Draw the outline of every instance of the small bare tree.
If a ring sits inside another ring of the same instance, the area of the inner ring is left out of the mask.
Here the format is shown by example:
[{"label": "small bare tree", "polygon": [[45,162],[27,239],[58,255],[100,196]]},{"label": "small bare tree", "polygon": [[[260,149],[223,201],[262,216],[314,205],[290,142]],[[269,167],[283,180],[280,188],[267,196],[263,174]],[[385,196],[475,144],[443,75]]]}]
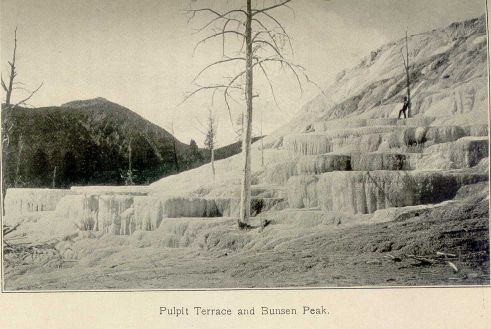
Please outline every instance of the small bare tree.
[{"label": "small bare tree", "polygon": [[216,143],[216,137],[218,126],[218,121],[216,117],[213,112],[210,109],[207,120],[206,131],[205,143],[204,141],[205,146],[210,152],[210,159],[213,176],[215,180],[215,168],[214,164]]},{"label": "small bare tree", "polygon": [[410,81],[410,64],[409,60],[408,39],[408,32],[406,29],[405,42],[405,55],[403,49],[401,49],[401,54],[405,71],[406,75],[407,100],[408,102],[407,115],[408,119],[411,115],[411,102]]},{"label": "small bare tree", "polygon": [[52,188],[55,188],[56,186],[56,180],[57,166],[55,166],[53,171],[52,182]]},{"label": "small bare tree", "polygon": [[123,174],[122,177],[124,180],[125,185],[134,185],[135,183],[135,176],[133,172],[132,165],[132,147],[131,145],[132,141],[130,138],[128,145],[128,168],[126,174]]},{"label": "small bare tree", "polygon": [[[210,31],[212,32],[197,43],[195,49],[202,44],[218,38],[221,42],[222,58],[204,67],[196,76],[193,81],[196,85],[196,89],[186,95],[184,102],[197,93],[205,91],[212,91],[212,101],[217,91],[221,92],[232,123],[231,106],[231,101],[239,103],[234,96],[234,92],[245,98],[245,106],[243,110],[244,125],[242,137],[243,173],[241,186],[240,215],[238,222],[239,228],[246,228],[250,217],[251,195],[251,147],[252,137],[253,95],[254,70],[260,72],[268,85],[273,99],[277,104],[273,85],[268,74],[271,65],[276,65],[280,68],[289,70],[297,81],[301,92],[302,90],[301,76],[308,82],[311,82],[302,66],[293,63],[285,57],[287,49],[293,54],[290,38],[282,24],[278,19],[273,16],[272,12],[281,8],[288,8],[292,10],[288,5],[293,0],[266,0],[258,3],[262,3],[262,7],[254,8],[251,0],[241,0],[245,2],[245,7],[239,4],[234,8],[223,12],[210,8],[188,9],[191,21],[196,15],[206,15],[210,17],[206,24],[199,28],[198,31]],[[225,78],[224,82],[203,85],[198,83],[198,79],[205,71],[220,65],[236,64],[245,65],[239,72]],[[237,41],[236,51],[231,54],[226,46],[231,42],[231,37],[235,37]]]},{"label": "small bare tree", "polygon": [[[9,71],[8,84],[4,80],[2,75],[1,80],[1,84],[6,94],[5,103],[5,108],[16,107],[22,105],[29,105],[27,102],[31,99],[38,90],[42,87],[43,83],[40,84],[36,89],[32,91],[25,88],[23,83],[14,81],[17,76],[16,58],[17,54],[17,27],[14,32],[14,47],[13,51],[12,60],[8,62],[9,67]],[[13,105],[12,104],[12,92],[15,90],[22,90],[28,94],[28,96],[22,99]]]},{"label": "small bare tree", "polygon": [[264,143],[263,138],[264,140],[263,129],[263,116],[261,111],[260,120],[260,130],[261,148],[261,165],[264,169]]},{"label": "small bare tree", "polygon": [[180,171],[179,161],[177,147],[177,141],[175,136],[174,125],[173,121],[171,121],[170,130],[172,135],[173,151],[173,158],[175,169],[177,173]]},{"label": "small bare tree", "polygon": [[17,151],[16,167],[14,181],[14,187],[18,187],[20,178],[20,170],[22,161],[21,160],[24,143],[23,142],[23,135],[21,134],[19,135]]}]

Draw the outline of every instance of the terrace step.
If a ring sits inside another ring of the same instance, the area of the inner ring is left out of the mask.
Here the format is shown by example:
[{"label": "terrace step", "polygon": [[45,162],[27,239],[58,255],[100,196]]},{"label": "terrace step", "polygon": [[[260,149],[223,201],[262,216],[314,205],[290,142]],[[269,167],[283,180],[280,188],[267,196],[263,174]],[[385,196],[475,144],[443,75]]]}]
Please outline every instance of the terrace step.
[{"label": "terrace step", "polygon": [[318,132],[323,131],[334,129],[339,129],[339,127],[348,128],[358,128],[362,127],[383,126],[428,126],[434,121],[436,117],[418,116],[414,117],[405,119],[391,118],[376,118],[370,119],[356,118],[338,119],[336,120],[320,121],[315,122],[312,124],[314,131]]},{"label": "terrace step", "polygon": [[[129,235],[138,230],[149,231],[156,230],[166,218],[191,218],[238,217],[240,198],[214,198],[180,197],[163,198],[148,196],[110,195],[70,195],[61,199],[56,209],[56,215],[71,221],[82,231],[97,231],[115,235]],[[286,205],[286,198],[252,197],[251,202],[251,216],[255,216],[263,212],[273,209],[283,209]]]},{"label": "terrace step", "polygon": [[379,209],[436,203],[452,199],[461,186],[489,180],[486,173],[458,171],[393,171],[381,170],[379,171],[357,171],[331,172],[320,175],[300,176],[294,176],[288,180],[288,201],[290,208],[307,208],[318,207],[326,211],[337,211],[349,213],[372,213]]},{"label": "terrace step", "polygon": [[312,133],[294,134],[286,136],[283,141],[284,148],[296,154],[312,155],[330,153],[357,153],[383,151],[389,150],[406,153],[420,152],[424,148],[435,144],[451,142],[466,136],[472,133],[483,133],[478,129],[470,129],[473,127],[447,126],[415,127],[400,126],[402,127],[388,126],[390,127],[377,127],[357,128],[341,130],[337,130],[330,132],[318,132]]}]

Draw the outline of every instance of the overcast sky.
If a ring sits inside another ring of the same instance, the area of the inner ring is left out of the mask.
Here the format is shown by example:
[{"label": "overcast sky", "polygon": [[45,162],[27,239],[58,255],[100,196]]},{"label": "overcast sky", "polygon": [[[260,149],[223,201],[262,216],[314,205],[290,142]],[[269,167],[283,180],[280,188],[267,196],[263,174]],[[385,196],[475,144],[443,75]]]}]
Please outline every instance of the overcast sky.
[{"label": "overcast sky", "polygon": [[[211,104],[211,94],[201,94],[180,105],[186,93],[193,90],[192,79],[202,68],[218,58],[221,42],[203,44],[193,55],[194,43],[208,34],[195,32],[202,22],[199,18],[189,23],[185,11],[191,5],[195,8],[209,5],[219,10],[233,7],[238,1],[222,0],[1,0],[1,60],[3,78],[7,73],[7,61],[11,57],[13,31],[18,25],[18,79],[31,88],[44,81],[44,86],[31,102],[36,106],[58,105],[73,100],[103,97],[129,108],[166,129],[173,120],[176,136],[187,144],[192,137],[202,146],[204,138],[199,122],[204,122],[208,108],[213,109],[219,118],[219,145],[235,141],[227,111],[219,100]],[[311,78],[324,88],[330,84],[337,73],[343,69],[357,64],[362,57],[385,43],[402,37],[406,28],[413,34],[445,26],[453,22],[485,14],[485,0],[297,0],[292,3],[293,12],[287,9],[279,9],[273,13],[282,22],[292,38],[294,54],[288,57],[306,68]],[[295,80],[287,71],[281,72],[273,70],[271,76],[275,88],[280,109],[275,106],[264,82],[258,78],[258,98],[255,98],[255,118],[263,117],[263,132],[268,133],[287,121],[306,102],[318,92],[314,86],[305,85],[304,93],[300,95]],[[204,76],[209,83],[222,81],[224,70]],[[233,118],[239,115],[241,107],[234,104]]]}]

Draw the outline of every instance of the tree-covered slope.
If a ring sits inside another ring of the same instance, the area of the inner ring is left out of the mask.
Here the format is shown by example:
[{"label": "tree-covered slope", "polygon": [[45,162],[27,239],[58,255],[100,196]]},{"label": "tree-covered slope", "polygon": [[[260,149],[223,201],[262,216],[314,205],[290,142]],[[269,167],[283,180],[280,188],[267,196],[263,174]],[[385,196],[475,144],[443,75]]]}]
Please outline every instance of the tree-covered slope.
[{"label": "tree-covered slope", "polygon": [[144,184],[184,169],[190,165],[186,163],[190,151],[189,146],[176,140],[177,164],[174,148],[174,137],[167,131],[153,124],[126,108],[101,98],[71,102],[58,107],[2,109],[2,116],[4,145],[3,154],[4,187],[20,186],[33,187],[65,187],[73,185],[124,184],[128,172],[131,147],[131,161],[135,184]]}]

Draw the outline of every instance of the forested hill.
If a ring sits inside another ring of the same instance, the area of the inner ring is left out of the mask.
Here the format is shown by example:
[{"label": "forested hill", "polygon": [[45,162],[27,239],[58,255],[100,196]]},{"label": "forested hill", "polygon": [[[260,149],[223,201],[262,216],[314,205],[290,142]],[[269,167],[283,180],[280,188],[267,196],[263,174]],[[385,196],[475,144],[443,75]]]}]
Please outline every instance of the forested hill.
[{"label": "forested hill", "polygon": [[147,184],[167,175],[202,164],[205,160],[205,151],[199,149],[194,142],[191,147],[176,140],[170,133],[126,108],[102,98],[71,102],[58,107],[2,109],[2,130],[3,148],[2,161],[4,177],[4,187],[66,187],[74,185],[91,185],[108,184],[121,185],[127,183],[130,152],[133,184]]}]

